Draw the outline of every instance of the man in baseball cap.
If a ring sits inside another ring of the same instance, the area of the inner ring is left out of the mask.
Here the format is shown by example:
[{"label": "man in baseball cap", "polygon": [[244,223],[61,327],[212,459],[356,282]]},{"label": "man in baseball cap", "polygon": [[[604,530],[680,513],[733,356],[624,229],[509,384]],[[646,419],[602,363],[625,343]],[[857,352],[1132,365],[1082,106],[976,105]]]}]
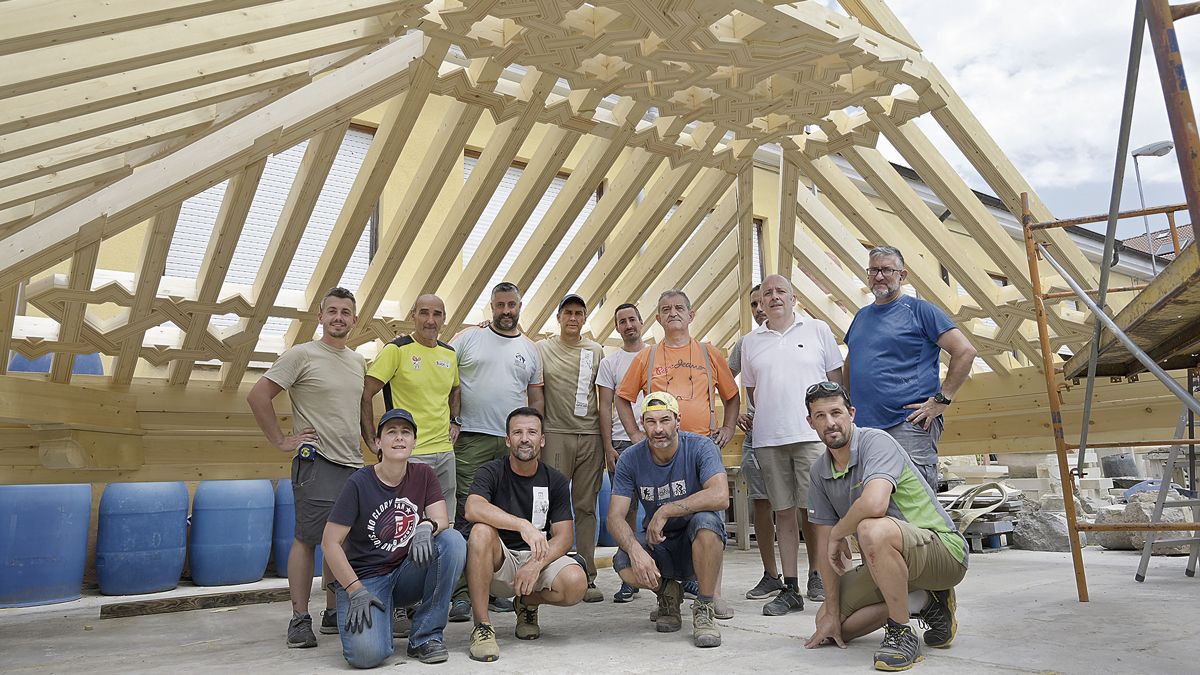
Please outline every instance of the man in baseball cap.
[{"label": "man in baseball cap", "polygon": [[[716,445],[706,436],[679,430],[679,402],[667,392],[652,392],[643,401],[642,416],[646,438],[627,449],[618,459],[607,523],[621,550],[614,557],[613,565],[623,581],[632,586],[654,590],[658,596],[657,632],[673,632],[681,629],[682,581],[697,579],[700,590],[692,607],[693,641],[697,647],[717,647],[722,640],[714,618],[713,597],[721,567],[726,535],[722,515],[729,499],[726,472]],[[645,538],[640,540],[625,520],[634,498],[639,499],[646,513]]]}]

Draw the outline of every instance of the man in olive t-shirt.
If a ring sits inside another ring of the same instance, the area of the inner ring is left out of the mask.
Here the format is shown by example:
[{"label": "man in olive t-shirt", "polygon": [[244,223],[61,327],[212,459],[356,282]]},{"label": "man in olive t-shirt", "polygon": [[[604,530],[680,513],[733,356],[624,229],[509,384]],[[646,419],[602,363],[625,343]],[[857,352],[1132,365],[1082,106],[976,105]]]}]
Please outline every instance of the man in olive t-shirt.
[{"label": "man in olive t-shirt", "polygon": [[600,602],[604,596],[595,586],[596,570],[594,560],[597,526],[596,501],[601,485],[604,457],[595,382],[604,351],[599,344],[580,335],[587,316],[586,304],[580,296],[570,293],[560,302],[557,316],[561,334],[536,343],[543,369],[546,431],[545,462],[570,479],[576,526],[576,549],[585,562],[588,576],[588,588],[584,597],[584,602]]}]

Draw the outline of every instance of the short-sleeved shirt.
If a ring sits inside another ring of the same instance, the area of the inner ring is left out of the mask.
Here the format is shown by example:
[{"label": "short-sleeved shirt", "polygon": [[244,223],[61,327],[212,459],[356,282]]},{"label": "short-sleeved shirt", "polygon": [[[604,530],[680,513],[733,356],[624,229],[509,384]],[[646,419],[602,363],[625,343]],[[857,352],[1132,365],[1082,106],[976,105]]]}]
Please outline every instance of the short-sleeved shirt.
[{"label": "short-sleeved shirt", "polygon": [[293,434],[308,428],[314,429],[320,440],[314,443],[319,454],[332,462],[347,466],[363,466],[363,460],[359,437],[361,404],[366,366],[364,358],[352,349],[331,347],[318,339],[286,350],[263,375],[288,392],[293,415]]},{"label": "short-sleeved shirt", "polygon": [[[550,539],[551,525],[558,522],[573,520],[571,496],[569,483],[564,475],[540,460],[537,471],[531,476],[522,476],[513,471],[508,456],[487,462],[479,467],[469,494],[478,495],[507,513],[529,521]],[[501,540],[509,550],[530,550],[519,532],[500,529],[498,533]]]},{"label": "short-sleeved shirt", "polygon": [[528,405],[528,387],[543,385],[543,373],[539,355],[533,342],[524,335],[508,336],[498,333],[490,327],[469,327],[450,341],[458,357],[461,402],[460,415],[463,421],[462,431],[505,437],[507,416],[512,410]]},{"label": "short-sleeved shirt", "polygon": [[748,388],[754,388],[755,413],[754,422],[754,447],[768,447],[820,440],[803,415],[805,391],[810,385],[827,380],[827,373],[842,367],[843,357],[831,330],[824,321],[796,316],[793,324],[781,332],[769,328],[769,322],[765,322],[743,338],[741,350],[742,384]]},{"label": "short-sleeved shirt", "polygon": [[[648,520],[664,504],[685,498],[702,490],[705,482],[714,476],[726,472],[718,448],[707,436],[680,431],[677,452],[666,465],[660,464],[653,458],[647,440],[640,441],[622,452],[618,461],[611,494],[640,500]],[[663,531],[674,532],[687,526],[687,519],[673,516],[667,520]]]},{"label": "short-sleeved shirt", "polygon": [[418,456],[454,451],[449,435],[449,394],[459,383],[457,359],[454,349],[439,340],[434,347],[427,347],[410,336],[403,336],[385,346],[367,370],[367,375],[385,384],[382,390],[386,410],[401,408],[411,412],[419,430],[416,447],[412,454]]},{"label": "short-sleeved shirt", "polygon": [[[736,377],[740,375],[742,369],[741,358],[742,345],[746,336],[742,335],[737,341],[734,346],[730,351],[728,362],[732,374]],[[743,443],[743,448],[753,448],[753,429],[744,432],[745,439]],[[755,408],[752,402],[746,400],[747,410],[752,417],[755,413]]]},{"label": "short-sleeved shirt", "polygon": [[869,481],[876,479],[887,480],[893,487],[886,514],[921,528],[935,532],[955,558],[967,566],[967,551],[965,541],[908,455],[896,440],[882,430],[856,426],[852,427],[849,463],[842,473],[837,472],[828,448],[814,463],[810,476],[808,518],[811,522],[823,525],[834,525],[846,515]]},{"label": "short-sleeved shirt", "polygon": [[[661,344],[648,347],[636,355],[617,390],[617,395],[632,403],[638,399],[639,393],[647,394],[658,391],[664,391],[673,395],[680,404],[681,430],[705,435],[716,429],[710,428],[711,417],[709,381],[702,349],[707,349],[714,387],[723,401],[739,393],[737,384],[725,358],[715,347],[707,343],[701,344],[693,338],[688,345],[673,347]],[[654,371],[651,384],[647,387],[647,370],[652,352],[654,356]],[[721,425],[718,418],[716,426]]]},{"label": "short-sleeved shirt", "polygon": [[903,294],[897,300],[883,305],[871,304],[859,309],[847,332],[845,341],[849,349],[850,368],[849,393],[856,409],[855,421],[863,426],[886,429],[904,421],[911,412],[903,406],[924,401],[940,390],[939,360],[941,349],[937,343],[941,335],[956,326],[942,310],[929,302]]},{"label": "short-sleeved shirt", "polygon": [[350,476],[334,504],[327,521],[351,527],[343,547],[351,566],[361,579],[387,574],[401,564],[407,555],[410,542],[420,521],[428,519],[426,512],[428,506],[444,499],[435,471],[424,464],[409,461],[406,473],[400,484],[394,487],[387,485],[380,480],[373,467],[364,467]]},{"label": "short-sleeved shirt", "polygon": [[599,421],[596,382],[603,354],[603,348],[595,341],[585,338],[573,344],[563,341],[560,336],[553,336],[536,343],[543,370],[545,413],[545,431],[556,433],[597,435],[599,431]]},{"label": "short-sleeved shirt", "polygon": [[[617,389],[627,372],[632,362],[639,352],[629,352],[621,349],[605,357],[601,362],[596,381],[597,386],[608,388],[614,392],[614,402]],[[613,406],[612,415],[612,441],[627,441],[631,440]],[[640,408],[644,395],[639,392],[637,399],[633,404],[634,416],[640,426]]]}]

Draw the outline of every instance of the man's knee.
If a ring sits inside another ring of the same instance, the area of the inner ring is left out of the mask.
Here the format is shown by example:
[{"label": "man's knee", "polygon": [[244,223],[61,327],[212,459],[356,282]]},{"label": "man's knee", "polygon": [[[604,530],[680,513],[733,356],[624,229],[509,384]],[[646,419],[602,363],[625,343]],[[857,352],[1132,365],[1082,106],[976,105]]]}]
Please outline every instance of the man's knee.
[{"label": "man's knee", "polygon": [[688,525],[688,536],[694,543],[701,535],[715,537],[717,541],[724,542],[725,538],[725,530],[723,518],[720,514],[712,511],[703,511],[692,515]]},{"label": "man's knee", "polygon": [[467,544],[460,532],[454,529],[448,529],[440,532],[434,538],[435,545],[437,546],[439,558],[449,562],[465,560],[467,552]]},{"label": "man's knee", "polygon": [[479,554],[485,554],[493,551],[499,539],[497,530],[493,527],[484,523],[476,523],[472,526],[468,542],[468,551],[471,556]]},{"label": "man's knee", "polygon": [[[343,655],[350,666],[361,669],[375,668],[384,662],[393,652],[391,640],[385,640],[371,639],[372,636],[365,632],[351,637],[349,646],[343,641]],[[386,629],[390,633],[390,622],[385,621],[381,612],[375,614],[375,622],[383,624],[387,624]]]},{"label": "man's knee", "polygon": [[872,552],[886,547],[897,548],[900,540],[898,527],[888,518],[870,518],[860,521],[856,529],[856,533],[859,544],[864,553],[870,554]]},{"label": "man's knee", "polygon": [[564,605],[575,605],[581,601],[587,589],[587,578],[585,570],[579,565],[572,564],[562,569],[556,576],[552,583],[552,588],[561,593]]}]

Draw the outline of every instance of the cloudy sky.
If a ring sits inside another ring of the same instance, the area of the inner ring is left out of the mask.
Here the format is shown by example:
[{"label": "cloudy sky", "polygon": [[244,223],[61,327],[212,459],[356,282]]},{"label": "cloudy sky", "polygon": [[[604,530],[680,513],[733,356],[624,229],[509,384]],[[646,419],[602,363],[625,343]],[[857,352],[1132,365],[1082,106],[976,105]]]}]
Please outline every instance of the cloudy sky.
[{"label": "cloudy sky", "polygon": [[[892,7],[921,46],[1059,218],[1107,212],[1113,170],[1132,23],[1134,2],[1127,0],[889,0]],[[1171,138],[1153,54],[1146,36],[1130,143],[1131,148]],[[1184,201],[1174,152],[1166,157],[1139,158],[1148,206]],[[1200,17],[1182,20],[1178,28],[1185,66],[1194,81],[1200,81]],[[988,189],[934,123],[921,124],[974,188]],[[1122,210],[1139,207],[1132,162],[1127,165]],[[1118,237],[1133,236],[1143,231],[1141,221],[1122,221]],[[1153,229],[1166,228],[1165,217],[1150,221]]]}]

